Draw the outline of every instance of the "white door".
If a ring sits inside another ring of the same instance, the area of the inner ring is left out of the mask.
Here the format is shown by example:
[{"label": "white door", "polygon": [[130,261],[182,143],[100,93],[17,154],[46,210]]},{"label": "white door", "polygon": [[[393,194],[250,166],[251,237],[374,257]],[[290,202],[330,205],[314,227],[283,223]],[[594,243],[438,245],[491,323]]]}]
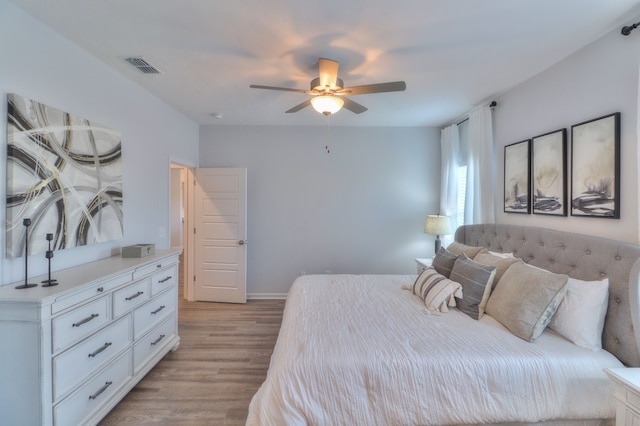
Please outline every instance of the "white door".
[{"label": "white door", "polygon": [[238,168],[226,168],[204,169],[196,169],[194,206],[195,224],[195,252],[194,256],[195,268],[194,299],[201,301],[246,303],[246,169]]}]

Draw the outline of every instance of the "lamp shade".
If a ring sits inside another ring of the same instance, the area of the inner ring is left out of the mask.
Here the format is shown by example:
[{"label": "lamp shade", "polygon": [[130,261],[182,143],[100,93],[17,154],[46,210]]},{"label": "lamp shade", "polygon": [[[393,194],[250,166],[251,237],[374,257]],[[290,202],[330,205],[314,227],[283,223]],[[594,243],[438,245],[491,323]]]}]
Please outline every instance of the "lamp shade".
[{"label": "lamp shade", "polygon": [[337,96],[325,95],[312,97],[310,101],[314,109],[322,114],[326,115],[330,115],[336,113],[341,109],[344,104],[344,100]]},{"label": "lamp shade", "polygon": [[426,219],[424,229],[424,233],[428,234],[439,235],[451,235],[451,229],[450,218],[446,216],[434,215],[428,215]]}]

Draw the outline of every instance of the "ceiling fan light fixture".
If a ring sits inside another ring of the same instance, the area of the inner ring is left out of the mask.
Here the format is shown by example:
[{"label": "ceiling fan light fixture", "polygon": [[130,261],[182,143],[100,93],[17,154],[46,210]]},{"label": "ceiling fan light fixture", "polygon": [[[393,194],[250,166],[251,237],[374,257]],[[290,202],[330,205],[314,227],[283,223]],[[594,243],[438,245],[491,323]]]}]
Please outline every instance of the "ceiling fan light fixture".
[{"label": "ceiling fan light fixture", "polygon": [[316,96],[310,99],[311,104],[316,111],[326,116],[331,115],[337,112],[342,108],[344,104],[344,100],[339,97],[331,95],[322,95],[320,96]]}]

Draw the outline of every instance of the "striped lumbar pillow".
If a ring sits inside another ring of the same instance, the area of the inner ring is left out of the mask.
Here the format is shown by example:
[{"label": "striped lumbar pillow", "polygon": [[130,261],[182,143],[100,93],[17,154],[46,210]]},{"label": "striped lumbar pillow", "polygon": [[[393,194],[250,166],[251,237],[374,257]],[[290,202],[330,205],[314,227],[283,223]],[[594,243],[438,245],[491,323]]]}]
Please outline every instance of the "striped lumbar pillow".
[{"label": "striped lumbar pillow", "polygon": [[455,297],[462,298],[462,288],[460,284],[451,280],[440,274],[434,269],[430,267],[424,270],[418,277],[415,282],[412,289],[413,293],[423,299],[428,310],[432,312],[448,312],[448,306],[456,306]]}]

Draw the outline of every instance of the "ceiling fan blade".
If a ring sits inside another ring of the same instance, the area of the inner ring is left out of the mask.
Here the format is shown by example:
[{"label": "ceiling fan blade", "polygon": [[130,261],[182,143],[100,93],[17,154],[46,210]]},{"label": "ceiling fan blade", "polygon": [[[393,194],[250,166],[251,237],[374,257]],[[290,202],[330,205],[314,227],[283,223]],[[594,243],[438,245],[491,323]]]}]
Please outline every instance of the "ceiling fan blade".
[{"label": "ceiling fan blade", "polygon": [[348,87],[345,88],[336,92],[336,94],[341,94],[353,96],[354,95],[358,95],[376,93],[386,92],[403,91],[406,89],[406,83],[403,81],[397,81],[395,82],[391,82],[358,86]]},{"label": "ceiling fan blade", "polygon": [[293,113],[297,112],[306,107],[312,104],[310,99],[306,101],[286,111],[285,113]]},{"label": "ceiling fan blade", "polygon": [[311,91],[307,90],[290,88],[276,87],[272,86],[254,85],[250,85],[250,88],[261,89],[276,90],[283,91],[287,91],[300,93],[311,94]]},{"label": "ceiling fan blade", "polygon": [[343,107],[357,114],[363,113],[364,112],[368,110],[368,108],[364,107],[364,106],[349,99],[349,98],[344,97],[341,99],[345,102],[344,103]]},{"label": "ceiling fan blade", "polygon": [[328,87],[331,89],[336,89],[336,82],[338,74],[339,63],[335,61],[323,58],[318,59],[319,72],[319,76],[320,86],[323,88]]}]

